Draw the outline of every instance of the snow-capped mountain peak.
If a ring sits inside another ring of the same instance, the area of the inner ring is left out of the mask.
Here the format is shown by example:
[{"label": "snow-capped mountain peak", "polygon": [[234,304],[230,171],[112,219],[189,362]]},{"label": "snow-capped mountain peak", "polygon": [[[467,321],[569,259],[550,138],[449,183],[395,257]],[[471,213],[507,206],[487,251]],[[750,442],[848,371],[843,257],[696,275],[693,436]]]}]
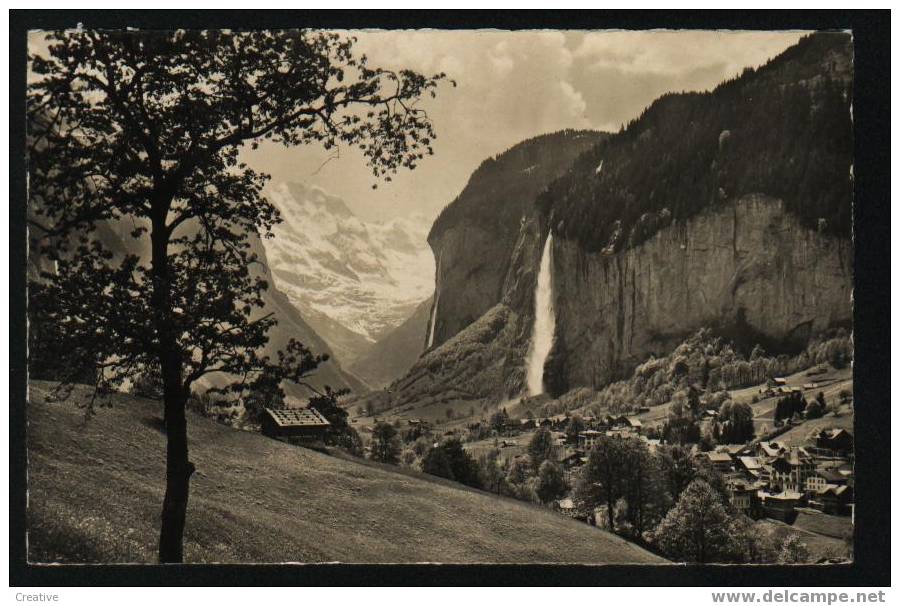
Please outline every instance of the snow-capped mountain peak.
[{"label": "snow-capped mountain peak", "polygon": [[265,194],[282,213],[283,222],[273,229],[275,237],[264,241],[272,273],[277,285],[313,324],[316,317],[323,316],[372,342],[380,335],[403,322],[420,302],[431,296],[434,286],[434,259],[426,240],[430,224],[422,215],[395,218],[381,222],[364,222],[354,215],[343,200],[317,187],[301,183],[280,183],[268,187]]}]

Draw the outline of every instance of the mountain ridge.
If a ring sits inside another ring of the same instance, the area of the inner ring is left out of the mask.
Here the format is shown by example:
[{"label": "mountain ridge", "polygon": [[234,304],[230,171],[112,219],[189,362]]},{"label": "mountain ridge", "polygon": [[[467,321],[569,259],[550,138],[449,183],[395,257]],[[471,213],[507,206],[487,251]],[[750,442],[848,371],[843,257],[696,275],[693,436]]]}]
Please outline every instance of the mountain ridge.
[{"label": "mountain ridge", "polygon": [[281,212],[283,222],[273,228],[274,237],[264,242],[276,283],[334,350],[340,360],[349,365],[379,339],[406,321],[420,303],[431,296],[434,262],[425,240],[427,223],[422,216],[400,217],[381,222],[364,222],[355,216],[343,200],[317,187],[302,183],[274,183],[265,193]]}]

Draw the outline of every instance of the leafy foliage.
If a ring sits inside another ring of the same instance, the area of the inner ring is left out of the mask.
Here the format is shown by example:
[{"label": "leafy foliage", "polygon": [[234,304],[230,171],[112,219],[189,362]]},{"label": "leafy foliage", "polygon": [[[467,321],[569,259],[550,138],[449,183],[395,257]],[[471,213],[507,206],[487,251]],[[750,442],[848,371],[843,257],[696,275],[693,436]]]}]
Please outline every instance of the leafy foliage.
[{"label": "leafy foliage", "polygon": [[720,434],[719,442],[729,444],[743,444],[750,441],[754,437],[753,412],[749,404],[745,403],[735,403],[729,400],[722,404],[717,421]]},{"label": "leafy foliage", "polygon": [[383,463],[394,464],[398,463],[402,448],[398,432],[392,424],[381,422],[376,425],[373,430],[372,441],[372,459]]},{"label": "leafy foliage", "polygon": [[324,416],[329,423],[325,436],[325,443],[339,446],[346,449],[353,455],[362,456],[362,440],[356,431],[348,422],[348,411],[339,404],[339,398],[349,393],[347,389],[335,390],[326,385],[324,392],[313,395],[309,400],[309,407],[315,409]]},{"label": "leafy foliage", "polygon": [[533,435],[528,445],[528,453],[534,469],[536,472],[544,462],[552,458],[553,452],[553,440],[551,432],[545,427],[540,427]]},{"label": "leafy foliage", "polygon": [[774,417],[776,421],[790,419],[795,415],[802,414],[805,410],[807,405],[806,401],[801,392],[795,392],[779,398],[776,404]]},{"label": "leafy foliage", "polygon": [[[254,355],[274,321],[250,316],[268,285],[248,271],[257,258],[248,252],[247,233],[267,233],[280,218],[277,209],[259,195],[267,177],[238,162],[239,145],[267,138],[288,145],[318,142],[329,148],[342,144],[360,146],[376,176],[413,166],[429,150],[434,130],[424,111],[407,106],[424,94],[432,94],[442,75],[429,78],[407,71],[397,73],[368,67],[365,58],[352,54],[352,40],[325,32],[100,32],[86,31],[50,33],[50,57],[32,56],[32,69],[40,78],[29,87],[30,190],[35,219],[30,223],[44,254],[57,263],[37,306],[58,329],[63,348],[80,342],[108,382],[116,383],[138,366],[149,366],[161,346],[179,349],[185,386],[210,372],[263,374],[274,366]],[[118,264],[91,234],[99,220],[132,219],[135,238],[154,236],[155,271],[131,254]],[[291,344],[282,361],[298,363],[294,376],[302,376],[320,361],[298,344]],[[160,307],[152,323],[142,310]],[[363,117],[350,110],[355,105],[368,108]],[[165,345],[158,333],[162,323],[166,326]]]},{"label": "leafy foliage", "polygon": [[426,454],[422,462],[422,470],[426,473],[450,479],[472,487],[481,488],[481,480],[478,463],[463,447],[461,441],[455,437],[447,440],[431,448]]},{"label": "leafy foliage", "polygon": [[786,536],[780,547],[777,557],[778,564],[799,564],[808,562],[810,555],[806,544],[802,542],[798,534],[793,533]]},{"label": "leafy foliage", "polygon": [[556,463],[546,459],[540,466],[538,470],[535,492],[537,496],[542,503],[549,503],[563,494],[567,487],[562,468]]},{"label": "leafy foliage", "polygon": [[590,510],[602,505],[606,507],[606,524],[609,529],[638,538],[647,530],[653,527],[665,511],[670,501],[665,489],[662,459],[651,455],[645,442],[636,438],[624,438],[602,436],[590,452],[575,489],[576,498],[583,508]]},{"label": "leafy foliage", "polygon": [[731,542],[732,519],[729,515],[718,493],[705,481],[698,479],[690,483],[679,498],[676,504],[666,515],[652,534],[654,543],[667,555],[680,561],[697,562],[729,561],[731,554],[728,548]]}]

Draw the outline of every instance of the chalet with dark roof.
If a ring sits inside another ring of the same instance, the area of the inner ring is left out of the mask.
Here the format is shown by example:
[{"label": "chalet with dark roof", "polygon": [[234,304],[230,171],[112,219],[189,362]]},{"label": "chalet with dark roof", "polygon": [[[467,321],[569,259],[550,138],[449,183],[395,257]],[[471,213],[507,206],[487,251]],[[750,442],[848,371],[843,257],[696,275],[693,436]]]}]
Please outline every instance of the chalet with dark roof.
[{"label": "chalet with dark roof", "polygon": [[306,443],[322,441],[330,424],[324,416],[313,408],[298,408],[276,409],[266,408],[262,420],[262,434],[272,438],[292,442]]},{"label": "chalet with dark roof", "polygon": [[816,495],[816,499],[820,505],[823,512],[834,515],[847,515],[850,510],[850,503],[852,502],[853,490],[847,485],[840,486],[829,484]]},{"label": "chalet with dark roof", "polygon": [[821,449],[830,450],[837,453],[849,453],[853,448],[853,437],[851,433],[844,429],[838,428],[822,430],[818,435],[816,441],[816,446]]}]

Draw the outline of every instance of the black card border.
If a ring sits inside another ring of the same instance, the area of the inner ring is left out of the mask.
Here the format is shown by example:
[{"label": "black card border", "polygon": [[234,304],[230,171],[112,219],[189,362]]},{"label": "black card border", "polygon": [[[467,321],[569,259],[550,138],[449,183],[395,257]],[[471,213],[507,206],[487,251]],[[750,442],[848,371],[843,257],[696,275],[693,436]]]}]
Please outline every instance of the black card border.
[{"label": "black card border", "polygon": [[[890,144],[890,11],[582,11],[252,11],[14,10],[10,12],[10,584],[14,586],[217,586],[221,585],[296,586],[540,585],[545,586],[890,586]],[[27,30],[75,27],[80,23],[89,28],[221,28],[242,29],[306,27],[349,28],[378,27],[389,28],[610,29],[848,29],[853,31],[855,60],[854,106],[855,240],[854,338],[855,342],[854,382],[856,409],[857,508],[854,564],[847,565],[787,567],[763,566],[400,565],[154,565],[40,566],[26,564],[25,510],[26,498],[26,429],[25,204],[24,105]]]}]

